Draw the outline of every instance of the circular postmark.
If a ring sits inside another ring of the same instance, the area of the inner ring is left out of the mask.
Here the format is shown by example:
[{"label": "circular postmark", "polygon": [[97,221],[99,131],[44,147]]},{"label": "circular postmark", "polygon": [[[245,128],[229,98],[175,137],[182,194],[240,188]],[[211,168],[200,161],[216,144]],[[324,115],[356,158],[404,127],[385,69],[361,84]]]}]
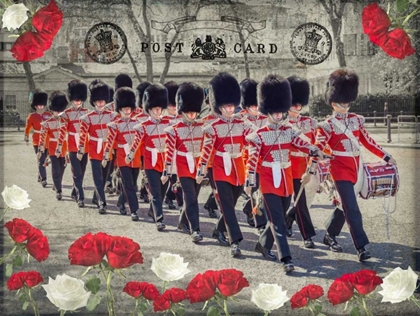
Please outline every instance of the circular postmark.
[{"label": "circular postmark", "polygon": [[332,37],[326,28],[319,24],[311,22],[300,25],[293,31],[290,43],[291,51],[295,58],[305,64],[314,65],[319,64],[326,60],[330,54],[332,49]]},{"label": "circular postmark", "polygon": [[127,39],[125,34],[121,28],[117,25],[109,22],[103,22],[95,25],[87,32],[85,39],[85,50],[87,55],[93,60],[98,63],[105,64],[111,64],[116,62],[123,57],[127,49]]}]

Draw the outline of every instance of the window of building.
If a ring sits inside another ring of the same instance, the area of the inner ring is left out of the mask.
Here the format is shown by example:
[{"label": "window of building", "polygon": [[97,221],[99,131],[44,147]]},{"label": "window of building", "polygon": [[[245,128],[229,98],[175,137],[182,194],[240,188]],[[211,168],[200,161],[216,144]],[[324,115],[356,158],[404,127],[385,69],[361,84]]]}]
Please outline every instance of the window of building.
[{"label": "window of building", "polygon": [[16,109],[16,95],[5,95],[4,101],[5,109]]}]

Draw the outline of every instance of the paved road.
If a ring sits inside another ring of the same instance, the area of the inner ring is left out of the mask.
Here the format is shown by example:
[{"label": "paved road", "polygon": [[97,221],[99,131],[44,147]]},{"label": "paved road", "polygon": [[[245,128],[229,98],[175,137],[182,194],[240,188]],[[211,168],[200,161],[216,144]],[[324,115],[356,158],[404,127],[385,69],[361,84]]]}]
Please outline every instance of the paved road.
[{"label": "paved road", "polygon": [[[141,245],[144,261],[143,265],[136,265],[126,270],[127,280],[116,276],[113,280],[113,289],[116,294],[118,315],[127,315],[133,306],[129,297],[121,291],[126,281],[135,280],[152,282],[160,286],[161,282],[150,269],[152,258],[157,256],[163,251],[179,254],[188,262],[191,272],[181,280],[173,282],[169,286],[184,288],[195,274],[210,269],[236,268],[244,272],[251,286],[237,294],[237,302],[229,302],[229,309],[232,315],[262,315],[261,311],[250,302],[251,292],[260,283],[276,283],[286,288],[289,297],[305,285],[312,283],[321,285],[326,292],[333,279],[343,274],[363,269],[374,269],[382,278],[396,267],[405,269],[409,266],[420,272],[418,227],[420,198],[418,187],[419,174],[417,168],[420,152],[410,145],[410,140],[392,144],[387,149],[397,160],[402,184],[396,201],[396,211],[390,215],[389,225],[390,239],[387,238],[383,203],[388,204],[389,200],[358,200],[364,217],[364,225],[371,242],[368,248],[373,253],[373,259],[363,264],[358,262],[347,227],[338,239],[345,252],[337,254],[330,252],[322,242],[325,231],[323,223],[333,208],[325,195],[318,195],[311,210],[311,215],[318,234],[315,238],[316,249],[304,249],[300,234],[295,230],[294,236],[289,240],[294,262],[297,268],[293,274],[285,275],[280,264],[264,260],[254,249],[257,238],[255,231],[246,224],[244,213],[237,211],[244,237],[241,247],[244,255],[242,259],[233,259],[229,253],[229,248],[219,246],[210,236],[216,220],[208,218],[206,210],[201,211],[202,229],[204,241],[198,245],[192,243],[190,237],[176,230],[178,211],[165,210],[167,228],[166,232],[158,232],[148,218],[145,204],[141,204],[140,222],[132,222],[129,216],[121,216],[115,206],[116,196],[110,196],[108,214],[101,217],[90,204],[81,210],[70,198],[71,178],[70,167],[66,170],[64,178],[63,201],[56,201],[55,192],[51,190],[51,179],[49,170],[49,185],[44,189],[36,181],[35,155],[32,147],[25,146],[22,141],[22,133],[5,132],[0,139],[0,148],[3,174],[1,188],[15,184],[27,190],[32,201],[30,209],[8,212],[5,222],[15,217],[23,218],[42,230],[49,239],[51,250],[50,258],[40,264],[33,260],[24,266],[25,270],[34,269],[40,272],[46,280],[64,272],[74,277],[80,277],[83,267],[69,265],[67,250],[72,242],[88,232],[102,231],[112,235],[126,236],[133,239]],[[368,303],[375,315],[419,315],[420,311],[412,303],[396,304],[380,304],[381,295],[375,293]],[[1,315],[30,315],[21,311],[17,296],[8,291],[3,277],[0,289],[1,296],[0,305]],[[35,294],[42,315],[57,315],[56,309],[46,298],[43,289],[38,289]],[[331,307],[324,295],[322,299],[326,315],[345,315],[344,306]],[[201,304],[190,305],[186,303],[187,315],[204,315]],[[288,304],[270,315],[309,315],[291,310]],[[91,197],[93,185],[89,166],[85,183],[87,197]],[[94,315],[106,315],[106,306],[102,302]],[[201,207],[208,194],[209,188],[204,188],[200,197]],[[8,238],[4,236],[4,254],[11,249]],[[375,139],[387,145],[385,136],[374,134]],[[366,154],[365,161],[375,161],[375,157]],[[78,315],[89,315],[84,308]]]}]

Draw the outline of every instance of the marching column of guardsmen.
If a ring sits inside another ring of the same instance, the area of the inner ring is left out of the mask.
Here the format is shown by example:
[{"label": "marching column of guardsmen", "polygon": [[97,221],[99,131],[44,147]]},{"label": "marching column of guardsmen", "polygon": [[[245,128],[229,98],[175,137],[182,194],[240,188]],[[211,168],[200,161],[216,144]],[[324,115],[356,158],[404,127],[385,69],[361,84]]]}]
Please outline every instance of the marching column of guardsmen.
[{"label": "marching column of guardsmen", "polygon": [[[127,214],[126,201],[133,221],[139,221],[139,199],[150,204],[148,215],[153,218],[158,231],[165,230],[163,204],[166,199],[169,209],[174,209],[174,199],[181,209],[177,228],[189,234],[195,244],[203,240],[200,222],[198,198],[202,181],[209,178],[212,192],[204,207],[212,218],[218,218],[215,227],[211,234],[222,246],[230,246],[230,255],[236,258],[242,255],[240,243],[244,238],[234,209],[239,197],[244,191],[248,198],[242,206],[249,225],[258,229],[259,237],[254,249],[268,260],[280,261],[286,274],[295,269],[287,238],[291,233],[292,223],[296,220],[306,248],[314,248],[315,231],[305,196],[305,186],[316,172],[318,160],[324,159],[323,149],[331,153],[330,172],[341,200],[342,210],[337,208],[326,221],[327,232],[322,241],[334,252],[343,251],[336,239],[346,221],[359,259],[364,261],[372,257],[365,247],[369,242],[363,227],[362,216],[356,200],[357,188],[361,173],[360,144],[379,157],[392,164],[397,162],[370,138],[364,126],[364,118],[348,111],[350,103],[356,99],[358,92],[358,75],[351,70],[339,69],[330,75],[325,97],[334,111],[332,116],[322,123],[301,114],[302,106],[309,104],[309,81],[295,76],[285,78],[278,75],[268,75],[259,83],[249,77],[239,84],[235,77],[225,72],[218,73],[209,83],[207,90],[192,82],[185,82],[179,85],[171,80],[165,84],[142,82],[133,91],[131,78],[126,74],[119,74],[115,79],[115,92],[102,80],[96,79],[87,86],[83,81],[73,80],[68,83],[67,92],[53,91],[49,97],[49,111],[45,111],[49,94],[39,89],[31,94],[30,106],[35,112],[28,116],[25,131],[25,142],[29,144],[29,133],[33,130],[32,142],[38,159],[38,181],[46,188],[47,178],[44,163],[48,154],[51,160],[53,185],[57,200],[62,200],[62,181],[66,164],[71,163],[73,186],[70,196],[82,207],[86,206],[83,183],[88,158],[91,163],[92,174],[95,187],[92,203],[98,207],[99,214],[105,214],[107,203],[105,192],[112,163],[121,187],[121,192],[116,203],[122,216]],[[206,117],[200,117],[207,102],[211,111]],[[90,111],[83,106],[89,92],[89,103],[94,109]],[[142,174],[141,189],[137,197],[139,174]],[[234,113],[240,103],[242,111]],[[290,209],[292,196],[296,200]]]}]

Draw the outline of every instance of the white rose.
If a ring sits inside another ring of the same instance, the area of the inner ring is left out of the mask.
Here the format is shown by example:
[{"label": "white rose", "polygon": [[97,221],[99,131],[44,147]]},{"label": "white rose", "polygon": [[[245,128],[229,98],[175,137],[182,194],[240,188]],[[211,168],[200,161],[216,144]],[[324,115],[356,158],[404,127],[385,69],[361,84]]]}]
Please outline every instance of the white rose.
[{"label": "white rose", "polygon": [[261,309],[265,311],[271,311],[279,308],[283,306],[289,299],[286,295],[286,291],[282,291],[282,287],[275,284],[269,284],[261,283],[256,290],[252,290],[251,302],[252,302]]},{"label": "white rose", "polygon": [[11,186],[13,187],[8,188],[7,185],[1,194],[3,197],[4,201],[9,208],[19,210],[25,209],[30,207],[29,202],[32,200],[28,199],[28,194],[27,192],[16,185]]},{"label": "white rose", "polygon": [[14,4],[8,7],[5,11],[3,15],[2,24],[3,22],[3,28],[7,27],[9,31],[13,30],[18,28],[25,23],[28,19],[27,11],[29,11],[29,9],[22,3],[18,3],[20,4]]},{"label": "white rose", "polygon": [[85,290],[85,285],[83,281],[69,276],[65,274],[61,275],[58,275],[54,281],[50,276],[48,285],[41,285],[47,293],[47,298],[57,307],[61,310],[68,311],[74,311],[79,308],[86,306],[89,298],[91,294],[91,292]]},{"label": "white rose", "polygon": [[408,299],[412,296],[416,288],[416,284],[418,277],[416,273],[409,266],[407,270],[403,270],[398,267],[393,270],[390,274],[383,279],[381,286],[384,290],[377,292],[383,296],[382,302],[398,303]]},{"label": "white rose", "polygon": [[184,263],[184,259],[180,255],[176,254],[172,254],[163,252],[157,259],[153,258],[152,263],[151,269],[158,277],[164,281],[173,281],[178,280],[184,277],[184,275],[191,271],[187,269],[188,263]]}]

